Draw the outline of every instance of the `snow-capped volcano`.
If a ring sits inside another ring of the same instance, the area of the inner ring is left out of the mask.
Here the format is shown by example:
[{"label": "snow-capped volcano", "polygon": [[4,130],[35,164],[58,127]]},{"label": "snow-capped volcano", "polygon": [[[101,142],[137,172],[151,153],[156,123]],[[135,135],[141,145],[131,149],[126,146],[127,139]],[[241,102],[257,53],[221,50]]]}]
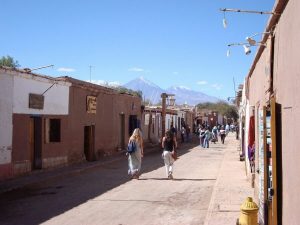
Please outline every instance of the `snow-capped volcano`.
[{"label": "snow-capped volcano", "polygon": [[179,105],[187,103],[189,105],[194,105],[205,102],[217,102],[221,100],[217,98],[212,96],[207,95],[201,92],[194,91],[186,87],[182,86],[173,86],[165,90],[161,88],[157,85],[150,81],[142,77],[139,77],[125,84],[124,87],[137,91],[142,91],[144,100],[150,100],[151,103],[155,104],[161,101],[161,93],[166,93],[175,94],[176,104]]},{"label": "snow-capped volcano", "polygon": [[139,77],[125,84],[124,87],[131,89],[135,91],[142,91],[144,99],[149,100],[154,104],[159,102],[161,98],[161,93],[165,92],[165,90],[164,90],[157,85],[152,82],[148,80],[143,77]]}]

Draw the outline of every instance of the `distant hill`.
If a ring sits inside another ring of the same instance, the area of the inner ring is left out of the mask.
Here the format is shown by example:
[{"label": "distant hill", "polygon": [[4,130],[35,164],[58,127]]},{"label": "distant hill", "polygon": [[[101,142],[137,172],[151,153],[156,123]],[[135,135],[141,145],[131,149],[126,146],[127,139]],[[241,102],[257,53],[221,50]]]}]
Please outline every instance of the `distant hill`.
[{"label": "distant hill", "polygon": [[161,93],[164,93],[175,94],[176,103],[177,105],[181,105],[186,103],[189,105],[194,105],[205,102],[210,102],[214,103],[220,101],[218,98],[204,94],[204,93],[191,90],[186,88],[173,86],[165,90],[161,88],[157,85],[150,81],[142,77],[139,77],[123,85],[125,87],[131,89],[135,91],[139,91],[139,90],[143,92],[143,98],[147,100],[149,100],[154,104],[155,104],[161,101],[161,96],[160,98]]}]

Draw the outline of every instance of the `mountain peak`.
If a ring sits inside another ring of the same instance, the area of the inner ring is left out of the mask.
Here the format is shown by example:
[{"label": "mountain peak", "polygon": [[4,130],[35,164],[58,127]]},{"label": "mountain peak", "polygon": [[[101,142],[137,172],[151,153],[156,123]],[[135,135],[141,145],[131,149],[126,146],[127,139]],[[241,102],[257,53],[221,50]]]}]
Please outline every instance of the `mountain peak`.
[{"label": "mountain peak", "polygon": [[219,100],[218,98],[204,94],[204,93],[192,90],[191,89],[184,86],[173,86],[165,90],[161,88],[157,85],[141,76],[131,81],[130,81],[126,84],[124,86],[133,90],[138,91],[142,91],[144,100],[150,100],[153,104],[157,103],[162,100],[161,99],[161,93],[170,93],[175,94],[176,104],[180,105],[185,103],[187,102],[191,105],[193,105],[205,102],[218,102]]}]

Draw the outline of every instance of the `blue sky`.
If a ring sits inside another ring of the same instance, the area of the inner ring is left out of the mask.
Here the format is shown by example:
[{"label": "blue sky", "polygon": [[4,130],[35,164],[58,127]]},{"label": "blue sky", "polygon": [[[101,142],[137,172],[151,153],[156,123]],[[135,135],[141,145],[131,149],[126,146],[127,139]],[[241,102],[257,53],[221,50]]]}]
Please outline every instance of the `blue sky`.
[{"label": "blue sky", "polygon": [[225,99],[234,95],[233,76],[237,86],[242,83],[249,70],[256,52],[254,47],[250,55],[245,56],[242,45],[231,47],[231,57],[226,57],[227,44],[235,42],[244,42],[245,37],[263,31],[270,16],[266,15],[227,12],[225,16],[228,24],[227,30],[223,28],[222,21],[224,14],[218,10],[222,8],[235,8],[248,10],[271,11],[275,0],[211,0],[207,1],[199,0],[53,0],[36,0],[0,0],[1,5],[0,24],[1,28],[0,43],[0,56],[10,55],[16,59],[22,67],[33,68],[53,64],[52,68],[37,70],[41,74],[50,75],[55,77],[67,75],[82,80],[90,80],[90,65],[92,80],[124,84],[133,79],[142,76],[163,88],[167,88],[171,86],[182,86],[214,96]]}]

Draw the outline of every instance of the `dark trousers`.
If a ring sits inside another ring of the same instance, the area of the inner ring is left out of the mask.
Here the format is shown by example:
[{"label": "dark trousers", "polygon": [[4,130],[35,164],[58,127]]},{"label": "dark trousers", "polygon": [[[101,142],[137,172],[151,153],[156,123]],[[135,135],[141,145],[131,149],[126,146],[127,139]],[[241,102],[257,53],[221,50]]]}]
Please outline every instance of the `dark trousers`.
[{"label": "dark trousers", "polygon": [[225,134],[221,134],[221,139],[223,145],[224,143],[225,137],[226,135]]}]

